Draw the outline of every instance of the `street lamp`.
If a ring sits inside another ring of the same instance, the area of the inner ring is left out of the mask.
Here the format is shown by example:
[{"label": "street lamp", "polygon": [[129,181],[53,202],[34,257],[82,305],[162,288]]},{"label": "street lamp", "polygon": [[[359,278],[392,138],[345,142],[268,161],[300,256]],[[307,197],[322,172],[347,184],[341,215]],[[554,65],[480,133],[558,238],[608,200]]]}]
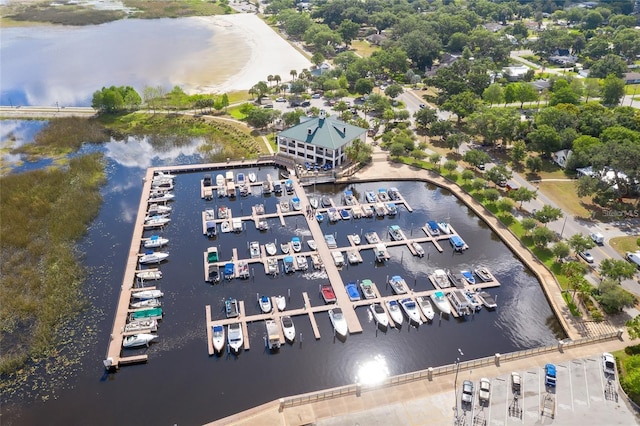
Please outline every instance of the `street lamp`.
[{"label": "street lamp", "polygon": [[[455,413],[455,424],[457,424],[458,418],[458,409],[457,388],[457,381],[460,365],[460,357],[456,357],[456,363],[455,361],[456,369],[454,381],[454,397],[455,409],[454,407]],[[457,350],[460,356],[463,356],[464,354],[460,348],[457,349]]]}]

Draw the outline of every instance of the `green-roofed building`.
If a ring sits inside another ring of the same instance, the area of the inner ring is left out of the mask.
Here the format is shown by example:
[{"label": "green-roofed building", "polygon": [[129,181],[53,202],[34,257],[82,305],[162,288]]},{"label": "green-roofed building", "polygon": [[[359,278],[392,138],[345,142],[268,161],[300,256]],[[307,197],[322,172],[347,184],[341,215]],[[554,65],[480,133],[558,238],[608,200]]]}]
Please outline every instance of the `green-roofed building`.
[{"label": "green-roofed building", "polygon": [[351,125],[335,118],[327,117],[322,110],[318,117],[309,118],[297,125],[280,132],[277,136],[278,152],[283,153],[296,158],[296,161],[314,163],[320,165],[330,164],[335,167],[342,165],[346,160],[345,150],[355,140],[359,139],[365,142],[367,129]]}]

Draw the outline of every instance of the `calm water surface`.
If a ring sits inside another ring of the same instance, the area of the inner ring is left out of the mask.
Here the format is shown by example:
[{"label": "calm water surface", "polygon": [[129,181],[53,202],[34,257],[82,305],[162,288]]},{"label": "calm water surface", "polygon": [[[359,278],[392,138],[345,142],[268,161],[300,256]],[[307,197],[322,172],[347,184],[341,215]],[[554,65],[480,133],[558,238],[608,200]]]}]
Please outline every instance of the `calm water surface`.
[{"label": "calm water surface", "polygon": [[147,20],[127,19],[94,26],[73,27],[63,26],[46,26],[3,28],[0,40],[0,56],[3,60],[0,78],[0,105],[90,106],[93,92],[103,87],[126,85],[133,86],[142,95],[142,89],[147,86],[161,86],[168,90],[177,85],[187,91],[221,83],[229,76],[229,70],[237,70],[248,60],[250,51],[239,32],[229,31],[207,19],[192,18]]},{"label": "calm water surface", "polygon": [[[488,266],[504,285],[489,291],[498,297],[499,308],[494,312],[483,311],[466,321],[452,319],[380,333],[364,307],[357,310],[365,332],[340,341],[332,338],[332,329],[327,314],[316,315],[322,338],[316,342],[307,317],[294,317],[296,331],[303,334],[303,341],[285,345],[275,355],[263,350],[264,323],[249,324],[251,349],[234,356],[208,357],[205,324],[205,305],[210,303],[214,318],[223,318],[223,300],[229,296],[244,300],[248,313],[258,313],[256,294],[291,294],[288,307],[302,307],[302,292],[307,291],[313,304],[321,304],[317,288],[326,278],[316,272],[299,273],[275,278],[266,276],[261,266],[253,266],[253,278],[211,286],[203,282],[202,253],[211,244],[219,245],[222,258],[231,257],[232,248],[237,248],[240,257],[249,257],[247,242],[289,241],[291,237],[311,235],[303,218],[289,218],[283,228],[275,218],[269,231],[260,234],[250,222],[242,234],[221,234],[213,243],[202,234],[201,211],[223,205],[232,208],[234,216],[249,214],[252,205],[263,202],[268,212],[274,212],[279,196],[264,197],[256,189],[251,196],[233,201],[216,199],[208,202],[200,199],[199,184],[202,173],[180,175],[177,179],[171,222],[162,234],[170,239],[170,260],[161,266],[164,276],[157,286],[164,291],[163,308],[166,314],[159,329],[159,342],[146,349],[130,353],[149,353],[149,364],[124,367],[116,374],[105,374],[103,364],[141,191],[144,166],[196,162],[198,157],[189,146],[157,156],[145,140],[130,140],[126,143],[112,141],[103,147],[108,160],[109,183],[104,189],[104,204],[83,245],[84,259],[90,270],[86,290],[93,306],[78,324],[78,328],[97,325],[97,332],[79,340],[87,351],[73,371],[51,380],[44,372],[40,383],[51,381],[56,385],[28,389],[5,399],[3,419],[4,424],[44,424],[55,418],[55,424],[201,424],[284,396],[367,380],[362,368],[375,360],[393,375],[454,362],[460,347],[464,353],[463,360],[553,343],[562,334],[536,279],[484,224],[449,193],[419,182],[380,182],[350,186],[361,199],[365,190],[397,186],[414,209],[412,214],[402,208],[396,219],[365,219],[321,225],[324,232],[334,234],[340,246],[347,246],[347,233],[376,231],[382,236],[391,224],[399,224],[407,234],[419,235],[426,219],[448,219],[471,248],[462,255],[453,254],[449,244],[443,244],[444,254],[424,243],[428,254],[422,259],[414,258],[406,248],[391,248],[392,259],[383,266],[375,266],[372,252],[363,251],[364,263],[341,271],[344,282],[372,278],[384,294],[391,294],[384,284],[387,276],[400,274],[414,290],[432,289],[426,275],[436,268],[466,269],[481,264]],[[339,203],[344,186],[319,186],[308,191],[329,195]],[[278,176],[273,168],[253,169],[261,179]]]}]

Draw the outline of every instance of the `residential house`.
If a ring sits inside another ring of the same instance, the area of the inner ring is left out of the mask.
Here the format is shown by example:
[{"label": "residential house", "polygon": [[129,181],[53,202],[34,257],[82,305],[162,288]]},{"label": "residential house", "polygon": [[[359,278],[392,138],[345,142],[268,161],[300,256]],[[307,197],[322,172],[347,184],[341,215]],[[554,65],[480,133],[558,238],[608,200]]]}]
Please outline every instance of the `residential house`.
[{"label": "residential house", "polygon": [[566,67],[574,66],[578,60],[577,56],[571,54],[570,49],[562,49],[558,48],[550,55],[548,59],[552,63]]},{"label": "residential house", "polygon": [[523,66],[511,66],[502,68],[502,72],[506,79],[511,82],[516,81],[522,81],[530,68]]},{"label": "residential house", "polygon": [[278,152],[295,157],[297,161],[313,163],[320,165],[330,164],[335,167],[342,165],[346,160],[346,148],[350,146],[357,138],[365,142],[367,129],[354,126],[332,117],[327,117],[323,109],[317,117],[309,118],[297,125],[282,131],[277,135]]},{"label": "residential house", "polygon": [[568,159],[572,152],[572,151],[568,149],[564,149],[556,152],[552,153],[551,157],[553,162],[557,164],[559,167],[564,168],[566,167],[566,163]]},{"label": "residential house", "polygon": [[640,84],[640,73],[638,72],[628,72],[624,74],[625,85],[637,84]]}]

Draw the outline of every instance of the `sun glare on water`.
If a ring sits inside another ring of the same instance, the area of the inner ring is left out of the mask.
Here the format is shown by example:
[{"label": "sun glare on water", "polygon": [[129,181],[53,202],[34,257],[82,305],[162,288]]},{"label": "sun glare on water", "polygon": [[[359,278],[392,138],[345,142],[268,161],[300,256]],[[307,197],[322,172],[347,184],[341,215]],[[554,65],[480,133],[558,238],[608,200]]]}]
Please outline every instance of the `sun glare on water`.
[{"label": "sun glare on water", "polygon": [[382,383],[389,375],[389,371],[387,366],[386,359],[381,355],[376,355],[372,360],[364,361],[358,366],[356,378],[356,382],[365,385],[374,385]]}]

